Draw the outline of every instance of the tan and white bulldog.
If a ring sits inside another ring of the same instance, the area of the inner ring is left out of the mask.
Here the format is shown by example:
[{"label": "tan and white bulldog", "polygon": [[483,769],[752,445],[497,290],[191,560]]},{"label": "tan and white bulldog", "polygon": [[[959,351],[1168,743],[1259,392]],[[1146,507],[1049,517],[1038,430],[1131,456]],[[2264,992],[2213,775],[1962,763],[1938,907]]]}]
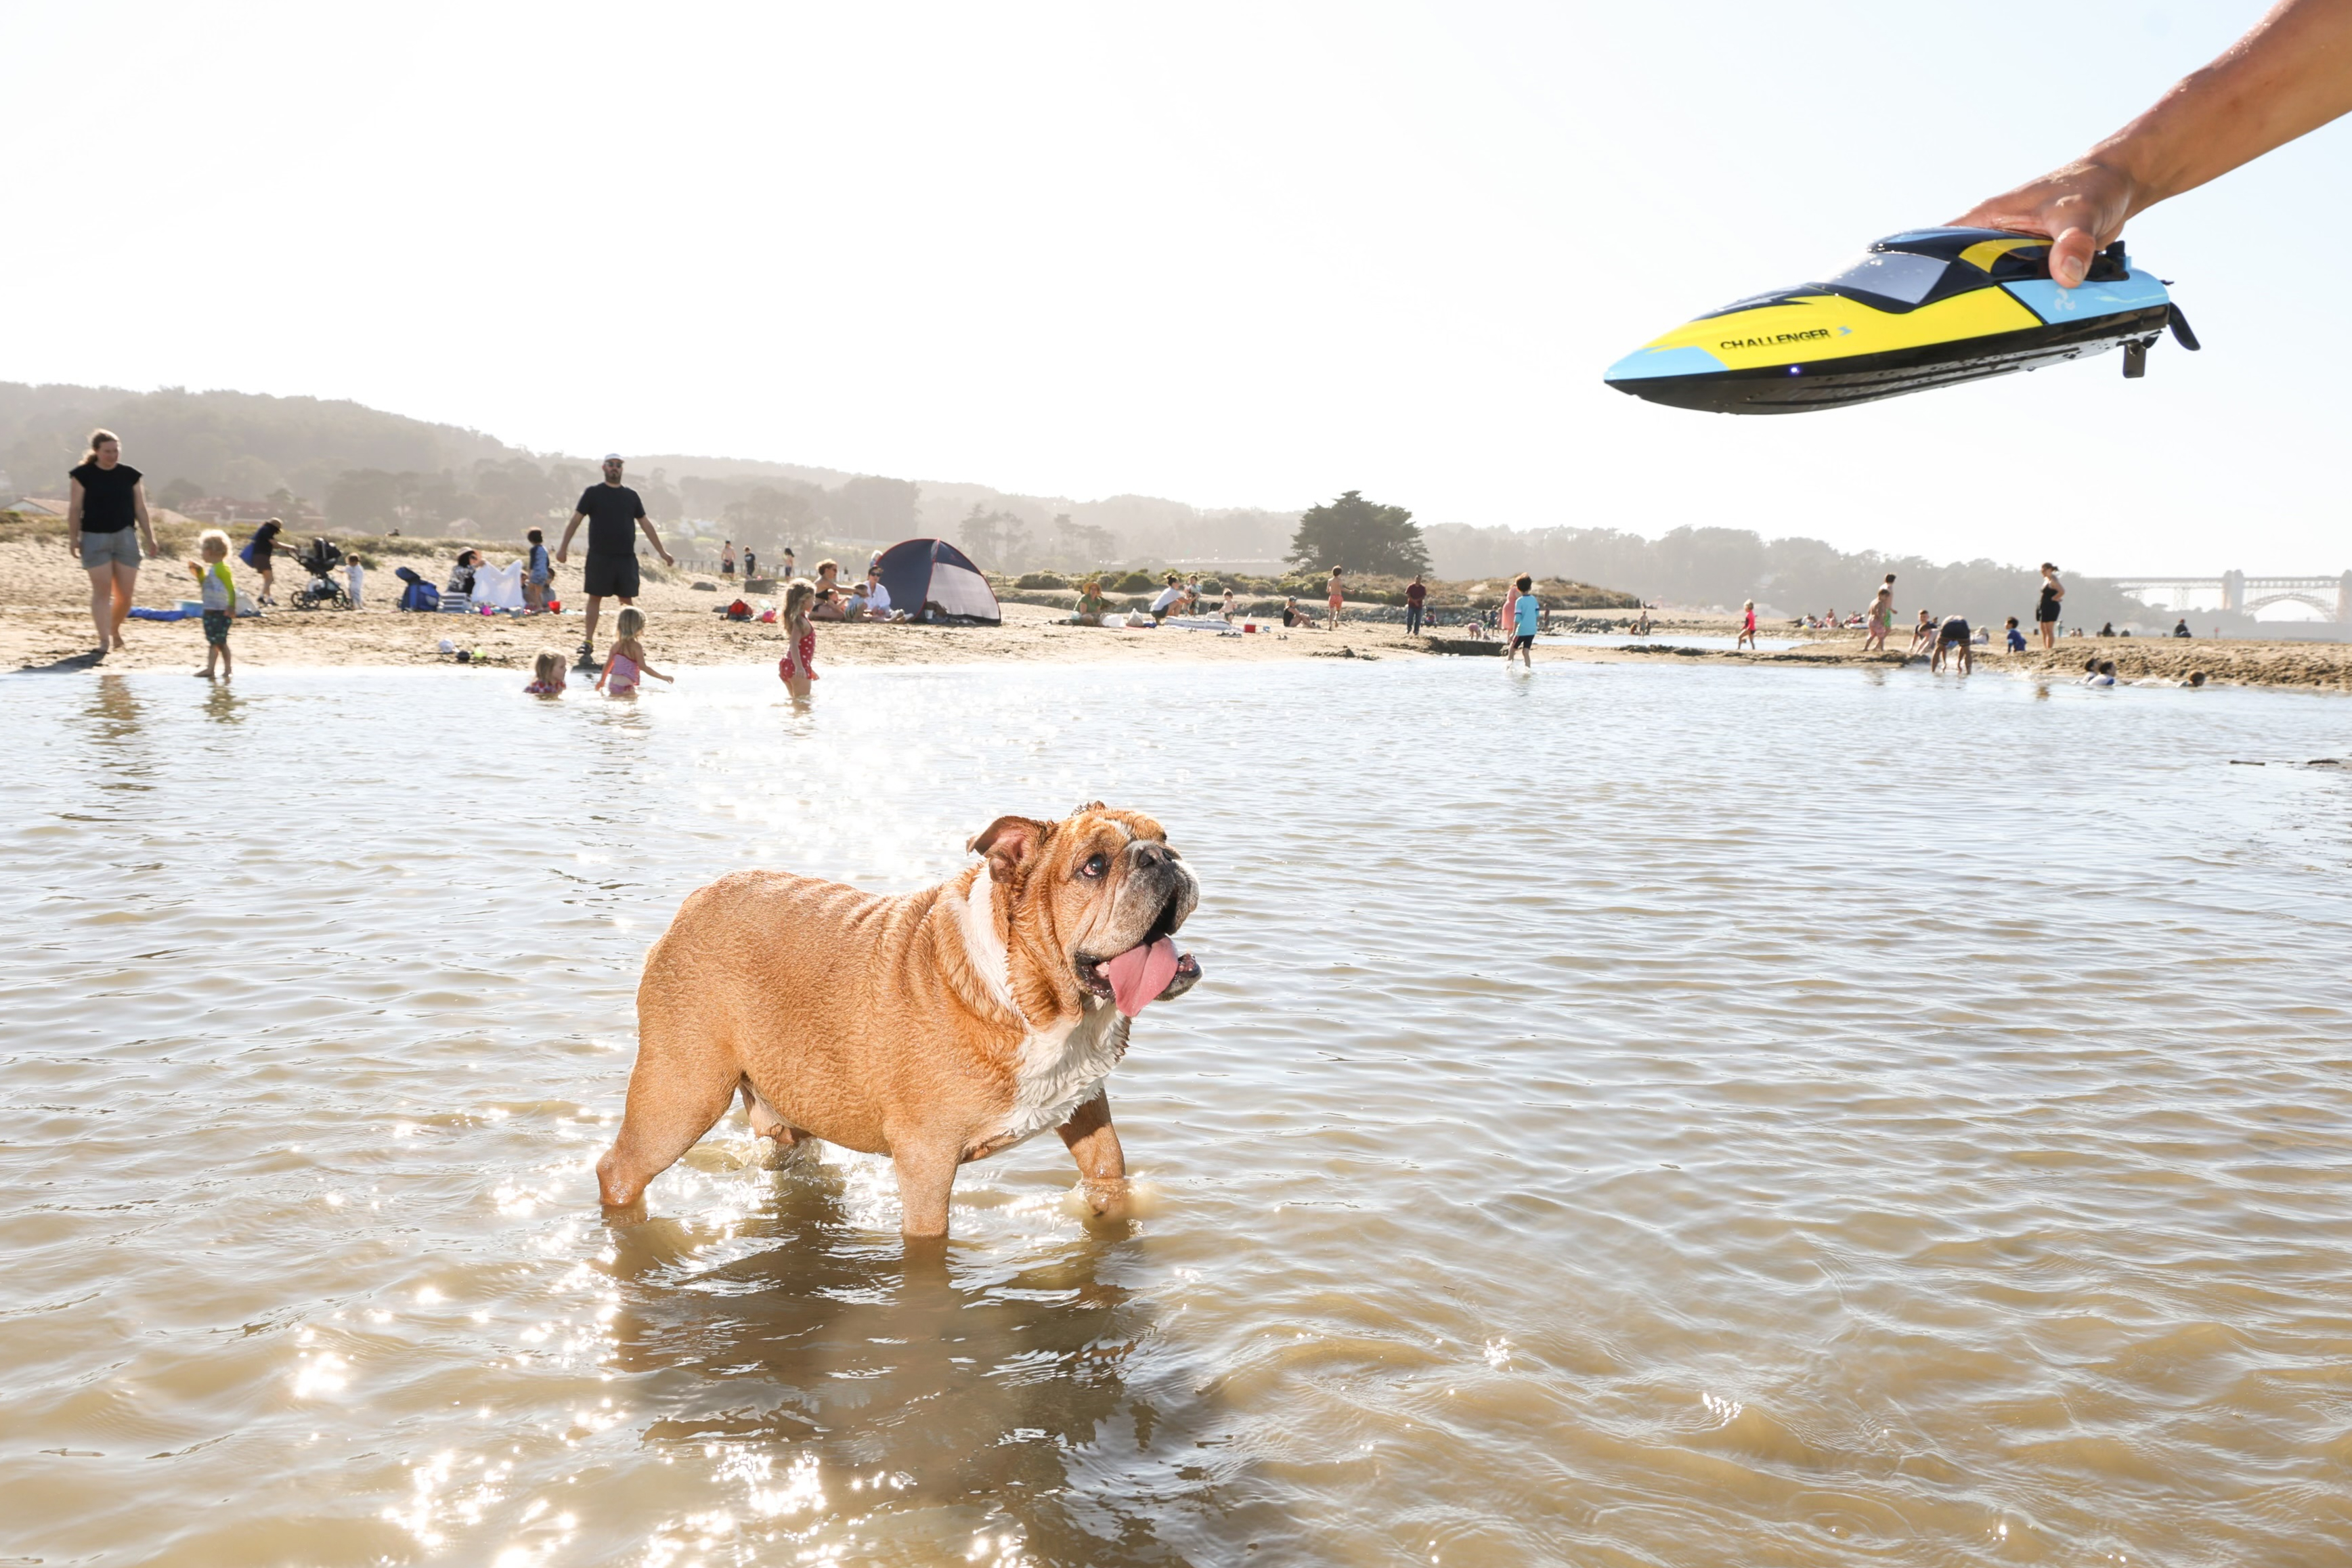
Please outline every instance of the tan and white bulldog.
[{"label": "tan and white bulldog", "polygon": [[1150,1002],[1183,994],[1202,973],[1171,940],[1197,903],[1198,882],[1151,818],[1091,803],[1059,823],[1001,816],[967,846],[985,858],[941,886],[892,898],[778,871],[740,871],[691,893],[647,957],[638,993],[639,1046],[619,1134],[596,1168],[607,1208],[634,1209],[648,1183],[704,1136],[741,1090],[756,1132],[787,1147],[810,1137],[893,1158],[908,1236],[944,1237],[956,1168],[1055,1128],[1074,1154],[1096,1209],[1108,1213],[1121,1198],[1126,1168],[1102,1083],[1126,1050],[1131,1019]]}]

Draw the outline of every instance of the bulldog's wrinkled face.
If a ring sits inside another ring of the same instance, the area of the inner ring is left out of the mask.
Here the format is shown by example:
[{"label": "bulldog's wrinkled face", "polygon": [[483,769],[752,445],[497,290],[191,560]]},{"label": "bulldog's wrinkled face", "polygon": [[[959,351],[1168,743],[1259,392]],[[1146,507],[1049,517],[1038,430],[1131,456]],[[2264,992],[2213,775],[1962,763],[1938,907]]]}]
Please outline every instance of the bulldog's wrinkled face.
[{"label": "bulldog's wrinkled face", "polygon": [[1050,993],[1049,1014],[1075,1014],[1087,998],[1109,1002],[1131,1017],[1150,1002],[1180,996],[1201,979],[1200,968],[1172,940],[1198,902],[1198,883],[1157,822],[1142,815],[1089,804],[1060,822],[1044,823],[1023,817],[1001,817],[971,843],[987,856],[998,930],[1006,938],[1009,980],[1024,1013],[1036,1021]]}]

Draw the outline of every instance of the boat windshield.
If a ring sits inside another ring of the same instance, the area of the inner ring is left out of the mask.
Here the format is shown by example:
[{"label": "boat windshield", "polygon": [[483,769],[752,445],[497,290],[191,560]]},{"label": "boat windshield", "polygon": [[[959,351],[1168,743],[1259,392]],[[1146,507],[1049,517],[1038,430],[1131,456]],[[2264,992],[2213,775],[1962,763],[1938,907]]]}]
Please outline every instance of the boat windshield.
[{"label": "boat windshield", "polygon": [[1870,253],[1832,276],[1821,280],[1823,287],[1853,291],[1909,305],[1917,305],[1928,296],[1951,263],[1945,259],[1901,252]]}]

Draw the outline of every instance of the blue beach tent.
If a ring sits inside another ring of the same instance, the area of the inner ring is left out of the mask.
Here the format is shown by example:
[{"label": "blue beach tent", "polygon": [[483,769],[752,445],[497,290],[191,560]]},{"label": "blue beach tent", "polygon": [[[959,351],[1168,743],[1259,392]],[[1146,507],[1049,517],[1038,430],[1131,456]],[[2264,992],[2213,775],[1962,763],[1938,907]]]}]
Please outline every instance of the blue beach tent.
[{"label": "blue beach tent", "polygon": [[892,546],[880,555],[880,574],[893,609],[906,612],[915,620],[930,624],[1001,626],[1001,608],[992,590],[978,567],[956,546],[938,539],[910,539]]}]

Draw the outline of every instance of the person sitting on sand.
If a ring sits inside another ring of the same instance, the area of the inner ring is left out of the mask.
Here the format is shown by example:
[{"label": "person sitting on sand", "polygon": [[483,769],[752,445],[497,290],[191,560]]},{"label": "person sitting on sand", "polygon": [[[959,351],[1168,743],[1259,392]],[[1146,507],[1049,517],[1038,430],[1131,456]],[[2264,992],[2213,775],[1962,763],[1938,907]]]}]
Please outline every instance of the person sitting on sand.
[{"label": "person sitting on sand", "polygon": [[543,648],[534,658],[533,679],[523,689],[526,694],[545,697],[560,698],[567,689],[568,679],[565,658],[558,649]]},{"label": "person sitting on sand", "polygon": [[846,595],[838,582],[839,563],[829,558],[819,562],[813,584],[814,599],[810,614],[814,620],[839,622],[845,618]]},{"label": "person sitting on sand", "polygon": [[1101,585],[1100,576],[1089,576],[1081,585],[1073,616],[1073,625],[1100,626],[1109,608]]},{"label": "person sitting on sand", "polygon": [[2026,639],[2021,629],[2019,618],[2013,616],[2007,617],[2005,631],[2006,651],[2013,654],[2024,652],[2027,646]]},{"label": "person sitting on sand", "polygon": [[882,579],[881,569],[878,561],[868,567],[866,578],[855,593],[854,599],[863,599],[863,617],[872,621],[887,622],[903,618],[901,615],[894,611],[890,595]]},{"label": "person sitting on sand", "polygon": [[612,698],[635,697],[641,674],[674,683],[674,678],[653,668],[646,660],[641,637],[646,624],[644,613],[633,605],[622,609],[616,621],[616,638],[610,646],[606,664],[595,685]]},{"label": "person sitting on sand", "polygon": [[1169,616],[1177,612],[1184,597],[1184,592],[1178,574],[1171,572],[1165,574],[1164,584],[1150,605],[1150,613],[1155,625],[1162,623]]},{"label": "person sitting on sand", "polygon": [[2115,629],[2111,621],[2104,623],[2096,636],[2105,638],[2116,637]]},{"label": "person sitting on sand", "polygon": [[1735,645],[1735,652],[1743,647],[1751,651],[1759,651],[1756,644],[1757,631],[1757,620],[1755,602],[1750,598],[1744,603],[1742,626]]},{"label": "person sitting on sand", "polygon": [[483,564],[483,557],[477,552],[469,549],[459,552],[444,591],[446,595],[463,596],[470,599],[474,589],[477,570]]},{"label": "person sitting on sand", "polygon": [[1948,651],[1954,654],[1958,674],[1965,676],[1970,673],[1972,665],[1972,637],[1969,625],[1964,616],[1956,614],[1945,618],[1937,628],[1935,645],[1931,659],[1931,671],[1940,672]]},{"label": "person sitting on sand", "polygon": [[2190,639],[2193,636],[2184,616],[2177,624],[2171,635],[2176,638]]},{"label": "person sitting on sand", "polygon": [[1308,627],[1313,625],[1313,616],[1299,604],[1296,595],[1288,595],[1286,599],[1282,613],[1282,624],[1286,628]]}]

